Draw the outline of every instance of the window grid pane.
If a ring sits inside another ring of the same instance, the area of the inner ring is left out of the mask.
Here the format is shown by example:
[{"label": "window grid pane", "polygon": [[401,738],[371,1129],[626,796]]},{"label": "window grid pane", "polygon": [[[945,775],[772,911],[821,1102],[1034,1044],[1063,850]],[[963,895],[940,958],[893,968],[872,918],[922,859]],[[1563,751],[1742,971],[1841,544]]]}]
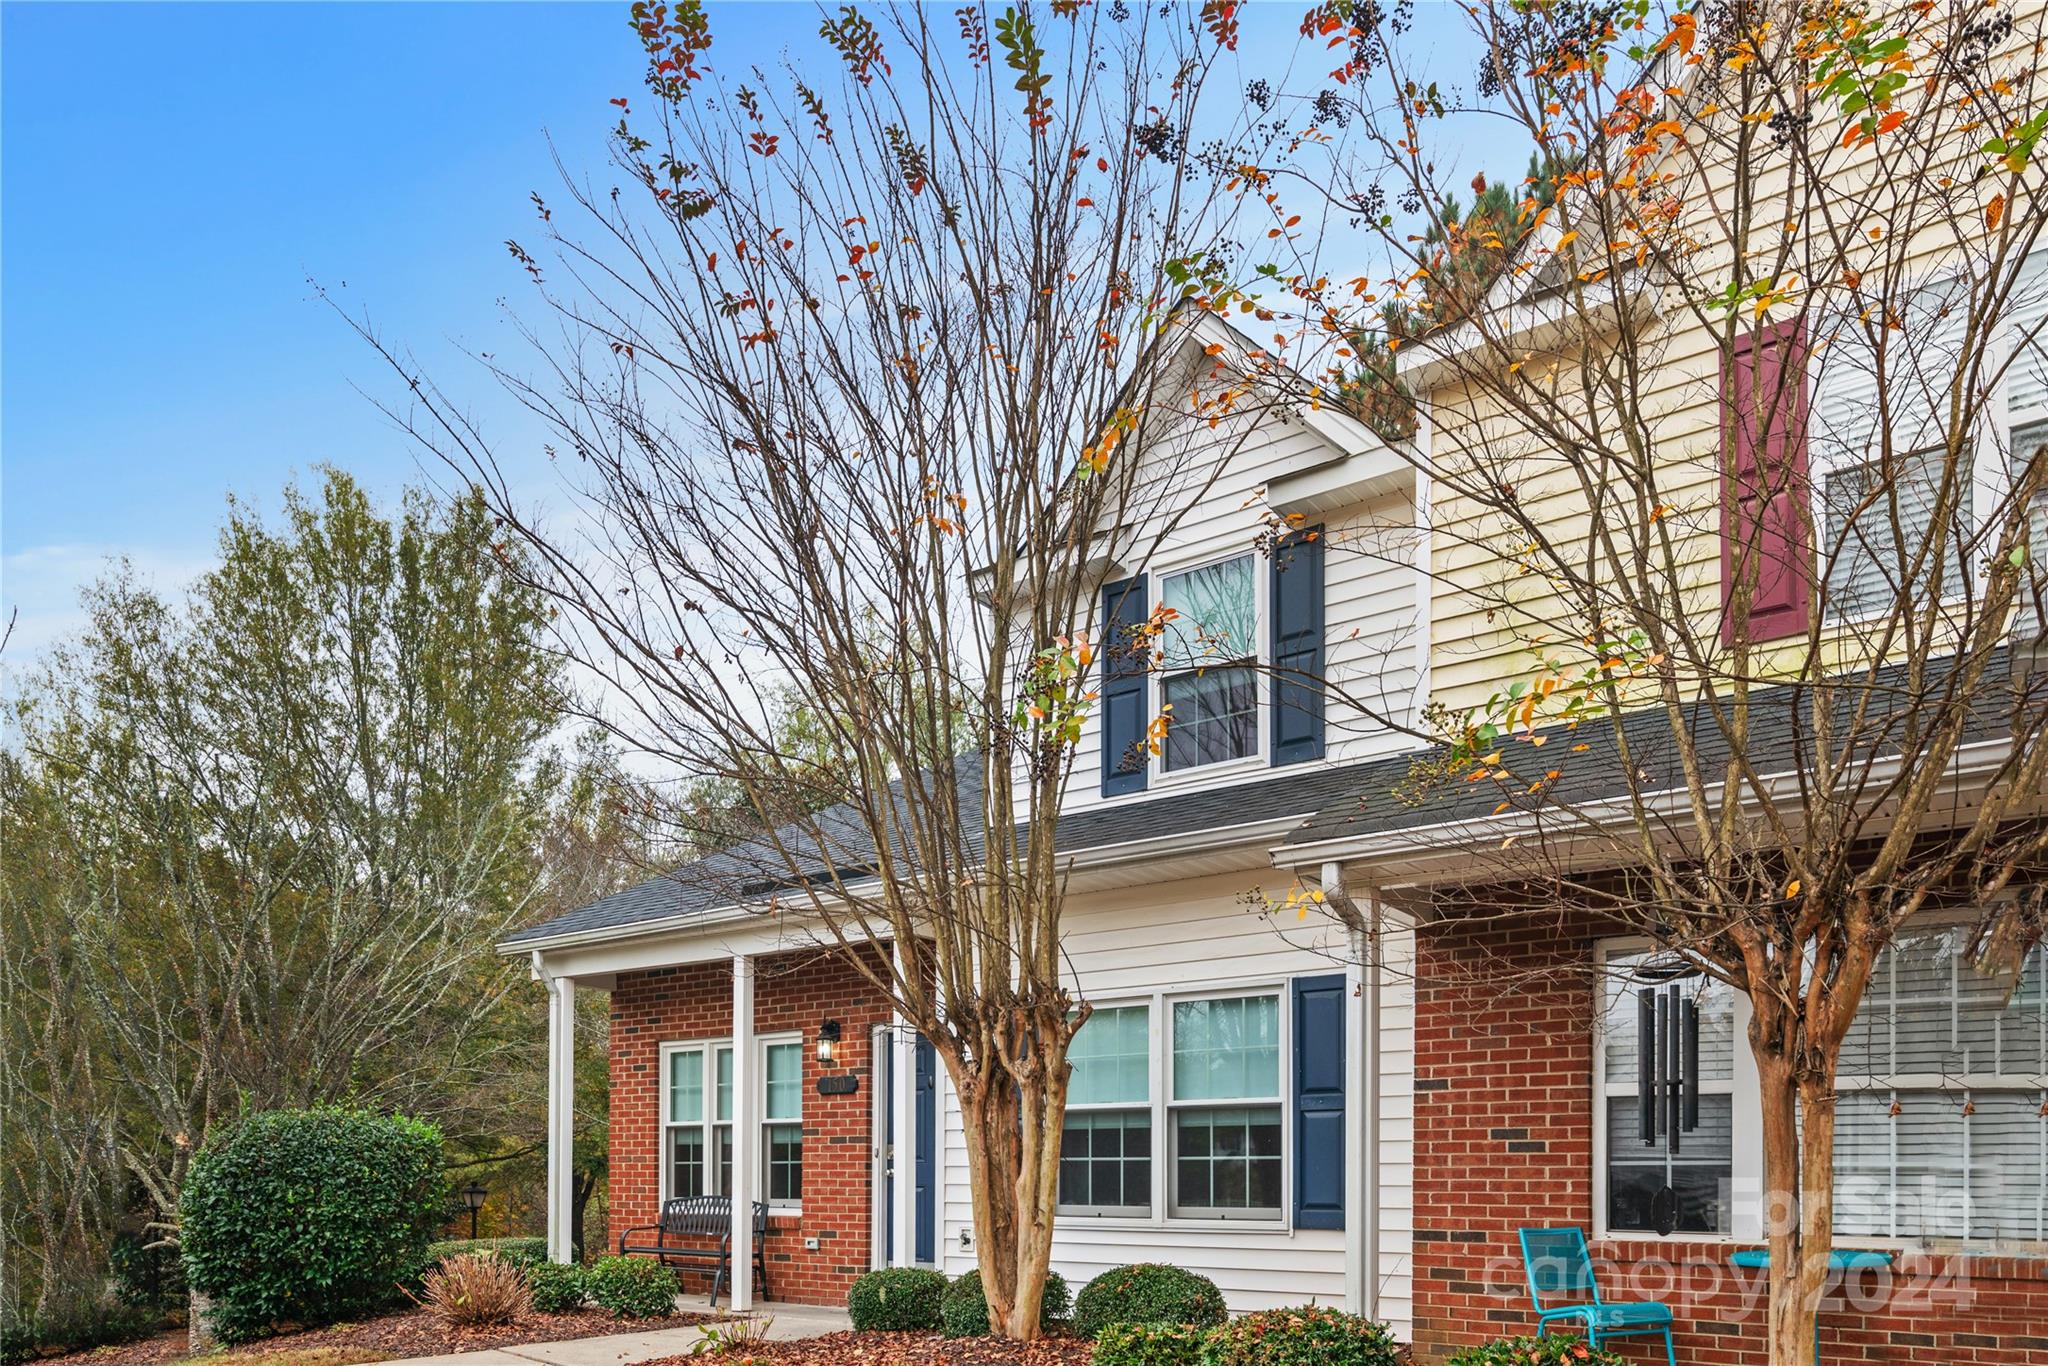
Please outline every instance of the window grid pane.
[{"label": "window grid pane", "polygon": [[703,1052],[699,1049],[672,1052],[669,1056],[669,1097],[668,1118],[671,1123],[700,1123],[703,1117]]},{"label": "window grid pane", "polygon": [[688,1198],[705,1194],[704,1130],[700,1124],[671,1130],[669,1198]]},{"label": "window grid pane", "polygon": [[1279,1097],[1279,1015],[1277,995],[1175,1002],[1173,1020],[1173,1098],[1178,1101],[1239,1100]]},{"label": "window grid pane", "polygon": [[770,1120],[795,1120],[801,1118],[803,1045],[799,1042],[768,1045],[765,1051],[765,1093],[764,1118]]},{"label": "window grid pane", "polygon": [[724,1046],[716,1049],[716,1088],[715,1117],[720,1123],[730,1122],[733,1118],[732,1092],[733,1076],[731,1046]]},{"label": "window grid pane", "polygon": [[1149,1111],[1135,1111],[1070,1113],[1065,1119],[1059,1175],[1058,1203],[1062,1209],[1151,1213],[1151,1117]]},{"label": "window grid pane", "polygon": [[1277,1106],[1184,1109],[1174,1114],[1174,1206],[1177,1213],[1208,1211],[1243,1212],[1277,1216],[1281,1213],[1281,1112]]},{"label": "window grid pane", "polygon": [[[1635,953],[1607,957],[1600,1042],[1606,1109],[1607,1226],[1612,1230],[1653,1230],[1652,1200],[1668,1185],[1677,1197],[1677,1231],[1727,1233],[1733,1228],[1730,1195],[1733,1162],[1732,1099],[1727,1092],[1734,1075],[1734,991],[1700,974],[1671,975],[1673,961],[1666,955]],[[1701,1096],[1700,1126],[1680,1135],[1680,1153],[1670,1153],[1668,1136],[1660,1132],[1651,1144],[1643,1141],[1639,1113],[1639,991],[1650,990],[1661,1000],[1672,985],[1700,1008],[1700,1079],[1715,1089]]]},{"label": "window grid pane", "polygon": [[799,1124],[773,1124],[764,1126],[764,1151],[766,1158],[766,1199],[779,1202],[792,1202],[802,1199],[802,1130]]},{"label": "window grid pane", "polygon": [[1069,1082],[1068,1102],[1071,1106],[1147,1102],[1149,1098],[1149,1009],[1145,1005],[1096,1009],[1071,1042],[1068,1056],[1074,1070]]},{"label": "window grid pane", "polygon": [[1161,605],[1176,614],[1164,626],[1161,642],[1162,663],[1173,668],[1225,662],[1254,655],[1257,647],[1256,593],[1251,556],[1240,557],[1163,578]]},{"label": "window grid pane", "polygon": [[1163,755],[1165,770],[1175,771],[1249,756],[1257,752],[1257,674],[1249,668],[1213,668],[1166,678],[1162,684],[1162,703],[1170,709]]}]

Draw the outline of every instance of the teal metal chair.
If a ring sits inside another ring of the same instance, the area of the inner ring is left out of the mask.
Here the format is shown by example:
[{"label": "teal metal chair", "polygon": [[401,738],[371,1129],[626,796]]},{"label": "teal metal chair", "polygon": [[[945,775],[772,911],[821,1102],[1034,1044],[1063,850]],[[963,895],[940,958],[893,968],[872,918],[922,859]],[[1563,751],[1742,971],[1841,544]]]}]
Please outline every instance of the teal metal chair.
[{"label": "teal metal chair", "polygon": [[[1662,1334],[1669,1366],[1677,1366],[1671,1333],[1672,1313],[1662,1302],[1605,1302],[1601,1298],[1588,1245],[1581,1228],[1526,1228],[1519,1231],[1527,1283],[1538,1318],[1538,1336],[1545,1334],[1553,1324],[1575,1324],[1581,1328],[1589,1346],[1598,1348],[1608,1338]],[[1570,1301],[1546,1307],[1546,1297]]]}]

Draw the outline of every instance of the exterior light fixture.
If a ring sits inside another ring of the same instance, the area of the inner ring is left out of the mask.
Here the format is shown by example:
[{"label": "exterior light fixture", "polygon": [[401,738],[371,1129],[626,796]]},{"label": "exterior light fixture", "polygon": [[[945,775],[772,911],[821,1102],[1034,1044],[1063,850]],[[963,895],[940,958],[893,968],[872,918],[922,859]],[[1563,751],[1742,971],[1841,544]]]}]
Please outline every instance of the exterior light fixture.
[{"label": "exterior light fixture", "polygon": [[818,1034],[817,1055],[821,1065],[831,1065],[835,1059],[837,1046],[842,1036],[842,1028],[840,1022],[834,1019],[826,1019],[821,1023]]},{"label": "exterior light fixture", "polygon": [[469,1212],[471,1226],[470,1237],[473,1242],[478,1236],[478,1221],[480,1210],[487,1198],[487,1190],[481,1183],[474,1180],[460,1192]]}]

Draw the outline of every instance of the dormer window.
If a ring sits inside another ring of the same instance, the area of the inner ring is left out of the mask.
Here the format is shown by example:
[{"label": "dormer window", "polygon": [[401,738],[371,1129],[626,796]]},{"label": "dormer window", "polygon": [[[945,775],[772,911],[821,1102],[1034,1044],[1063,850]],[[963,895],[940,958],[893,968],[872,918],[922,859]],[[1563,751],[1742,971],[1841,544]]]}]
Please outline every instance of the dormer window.
[{"label": "dormer window", "polygon": [[1254,557],[1248,554],[1161,577],[1162,604],[1174,613],[1163,629],[1159,644],[1161,704],[1170,720],[1162,753],[1163,770],[1176,772],[1257,755],[1259,747],[1259,609]]}]

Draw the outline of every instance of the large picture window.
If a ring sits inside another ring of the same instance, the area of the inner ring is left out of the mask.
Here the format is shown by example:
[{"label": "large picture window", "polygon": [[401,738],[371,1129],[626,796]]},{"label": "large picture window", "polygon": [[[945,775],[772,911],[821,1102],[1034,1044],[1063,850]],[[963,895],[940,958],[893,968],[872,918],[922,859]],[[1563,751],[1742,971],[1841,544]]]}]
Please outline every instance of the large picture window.
[{"label": "large picture window", "polygon": [[1068,1047],[1072,1067],[1060,1160],[1058,1204],[1062,1212],[1144,1216],[1151,1212],[1153,1133],[1150,1080],[1150,1010],[1144,1005],[1096,1008]]},{"label": "large picture window", "polygon": [[1161,604],[1171,611],[1159,644],[1161,713],[1168,721],[1162,763],[1168,773],[1255,755],[1258,751],[1259,647],[1257,576],[1253,556],[1243,555],[1162,578]]},{"label": "large picture window", "polygon": [[1284,1208],[1283,1137],[1285,1122],[1281,1100],[1280,998],[1275,994],[1175,1001],[1172,1006],[1171,1071],[1172,1211],[1177,1214],[1212,1217],[1280,1218]]},{"label": "large picture window", "polygon": [[[663,1176],[668,1198],[732,1194],[734,1102],[732,1045],[724,1041],[664,1046],[662,1082]],[[762,1123],[760,1174],[754,1183],[758,1197],[784,1207],[797,1205],[802,1195],[802,1041],[773,1039],[757,1041]]]},{"label": "large picture window", "polygon": [[[1606,1227],[1614,1231],[1648,1231],[1657,1228],[1654,1208],[1659,1192],[1669,1188],[1676,1203],[1676,1232],[1715,1233],[1732,1232],[1734,993],[1727,985],[1684,970],[1667,956],[1642,953],[1613,953],[1605,959],[1600,1046],[1605,1147]],[[1654,1126],[1649,1139],[1644,1138],[1640,1107],[1642,1078],[1638,1024],[1639,992],[1650,991],[1664,997],[1673,986],[1699,1009],[1700,1114],[1697,1128],[1679,1133],[1678,1151],[1672,1152],[1668,1131]]]}]

